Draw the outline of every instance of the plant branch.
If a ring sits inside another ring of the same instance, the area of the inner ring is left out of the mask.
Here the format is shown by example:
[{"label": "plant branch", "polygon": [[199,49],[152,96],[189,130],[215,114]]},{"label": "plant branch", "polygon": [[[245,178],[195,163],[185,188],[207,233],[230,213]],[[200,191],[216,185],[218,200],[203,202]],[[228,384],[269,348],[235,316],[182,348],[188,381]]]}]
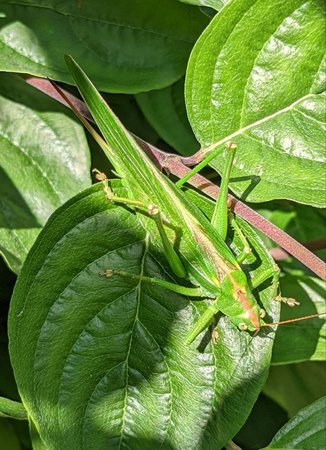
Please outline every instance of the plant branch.
[{"label": "plant branch", "polygon": [[[316,251],[321,250],[326,248],[326,239],[321,238],[323,239],[314,240],[303,243],[301,244],[309,250],[312,251]],[[270,249],[270,253],[271,255],[275,261],[283,260],[289,257],[290,255],[283,249],[279,247],[278,247]]]},{"label": "plant branch", "polygon": [[[301,244],[286,233],[263,217],[251,208],[230,194],[229,195],[233,211],[271,239],[276,243],[288,254],[293,256],[325,281],[326,279],[326,264],[305,246]],[[144,141],[136,136],[134,136],[146,153],[155,163],[160,169],[179,178],[184,177],[190,170],[187,166],[191,162],[197,161],[198,152],[193,157],[187,158],[172,154],[165,153],[154,146]],[[29,76],[24,77],[26,82],[63,104],[68,105],[58,93],[48,80]],[[189,181],[190,184],[205,193],[214,200],[217,196],[219,191],[218,187],[199,174],[195,174]],[[93,121],[93,120],[85,104],[80,100],[68,92],[64,91],[65,94],[73,104],[78,111],[87,119]],[[310,245],[313,250],[317,248]],[[275,259],[283,259],[285,252],[281,258]]]}]

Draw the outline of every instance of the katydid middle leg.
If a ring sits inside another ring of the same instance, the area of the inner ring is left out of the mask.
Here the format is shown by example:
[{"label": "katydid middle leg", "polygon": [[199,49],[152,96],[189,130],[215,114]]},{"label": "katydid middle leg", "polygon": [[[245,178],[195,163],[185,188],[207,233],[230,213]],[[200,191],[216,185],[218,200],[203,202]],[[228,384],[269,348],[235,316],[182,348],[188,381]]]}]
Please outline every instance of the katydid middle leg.
[{"label": "katydid middle leg", "polygon": [[223,147],[219,146],[218,146],[210,153],[200,162],[194,167],[182,178],[175,183],[179,187],[183,186],[189,179],[197,173],[208,165],[210,161],[212,161],[217,155],[223,151]]},{"label": "katydid middle leg", "polygon": [[[115,275],[139,281],[140,282],[150,283],[176,293],[190,297],[205,298],[205,294],[200,287],[188,287],[180,285],[157,278],[148,277],[143,275],[139,275],[115,269],[107,269],[99,275],[109,278]],[[186,337],[185,342],[187,345],[191,344],[196,337],[206,328],[210,326],[211,339],[214,344],[218,338],[218,333],[216,330],[216,325],[215,320],[216,314],[220,311],[217,305],[218,298],[212,302],[200,317]]]}]

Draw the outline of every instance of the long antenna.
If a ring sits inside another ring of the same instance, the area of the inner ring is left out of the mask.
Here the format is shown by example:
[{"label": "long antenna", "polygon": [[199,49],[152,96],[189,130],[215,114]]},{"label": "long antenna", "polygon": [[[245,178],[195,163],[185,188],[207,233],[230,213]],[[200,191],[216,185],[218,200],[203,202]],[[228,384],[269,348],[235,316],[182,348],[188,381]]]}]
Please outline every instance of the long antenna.
[{"label": "long antenna", "polygon": [[271,326],[285,324],[297,322],[309,319],[311,319],[319,317],[323,315],[326,315],[326,312],[322,312],[324,313],[321,313],[305,316],[299,318],[291,319],[283,321],[278,322],[266,323],[260,326],[262,327],[267,326]]}]

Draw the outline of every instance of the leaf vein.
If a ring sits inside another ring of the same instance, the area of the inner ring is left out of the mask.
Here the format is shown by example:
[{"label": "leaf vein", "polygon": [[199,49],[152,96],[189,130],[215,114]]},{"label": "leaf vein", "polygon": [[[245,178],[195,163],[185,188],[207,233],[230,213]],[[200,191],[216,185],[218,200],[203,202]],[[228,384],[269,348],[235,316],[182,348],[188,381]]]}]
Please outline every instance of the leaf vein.
[{"label": "leaf vein", "polygon": [[[261,48],[257,51],[257,55],[254,59],[253,63],[247,78],[246,84],[243,90],[242,104],[240,114],[240,118],[239,123],[240,127],[243,127],[244,123],[244,103],[246,99],[246,95],[249,81],[251,79],[251,75],[253,70],[260,55],[268,41],[274,36],[275,32],[279,29],[280,25],[284,22],[285,19],[292,15],[304,5],[300,5],[300,7],[296,7],[292,12],[285,17],[280,18],[282,19],[280,23],[276,24],[276,28],[275,29],[267,38],[267,39],[262,42],[262,44]],[[310,3],[310,0],[308,0],[306,3]],[[280,40],[279,37],[278,40]]]},{"label": "leaf vein", "polygon": [[[140,298],[140,291],[141,281],[140,279],[137,288],[137,307],[134,322],[131,330],[130,337],[129,346],[127,351],[126,360],[126,378],[125,383],[126,389],[124,401],[124,410],[119,443],[119,450],[123,442],[123,438],[126,419],[126,411],[128,392],[127,388],[129,380],[129,359],[132,345],[135,326],[137,322],[139,314]],[[143,276],[144,271],[145,259],[148,252],[149,240],[149,234],[147,233],[145,240],[145,246],[140,269],[140,276]]]},{"label": "leaf vein", "polygon": [[21,145],[19,145],[12,141],[9,136],[7,136],[0,131],[0,136],[7,141],[22,153],[27,159],[31,161],[32,164],[37,170],[45,180],[59,201],[58,206],[61,204],[61,200],[59,194],[47,174],[31,155],[28,154]]}]

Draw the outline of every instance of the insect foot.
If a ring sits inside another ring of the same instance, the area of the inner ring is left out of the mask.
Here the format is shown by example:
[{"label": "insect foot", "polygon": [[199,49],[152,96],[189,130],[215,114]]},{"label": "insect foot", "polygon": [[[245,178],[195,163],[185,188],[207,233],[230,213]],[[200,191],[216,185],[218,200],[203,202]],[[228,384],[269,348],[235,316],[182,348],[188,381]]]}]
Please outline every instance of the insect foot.
[{"label": "insect foot", "polygon": [[215,345],[216,345],[218,341],[219,335],[218,331],[215,327],[213,330],[212,328],[211,335],[211,340],[214,346]]},{"label": "insect foot", "polygon": [[105,173],[98,170],[99,169],[94,168],[93,170],[92,168],[92,174],[94,174],[96,180],[100,181],[104,181],[108,179]]},{"label": "insect foot", "polygon": [[293,298],[283,297],[280,295],[278,295],[275,299],[275,301],[281,302],[287,304],[289,307],[293,307],[301,304],[297,301]]},{"label": "insect foot", "polygon": [[100,272],[99,275],[102,276],[106,276],[104,277],[109,278],[113,276],[114,274],[114,270],[112,269],[107,269],[103,272]]},{"label": "insect foot", "polygon": [[259,314],[260,318],[263,319],[266,317],[266,311],[264,309],[260,309]]},{"label": "insect foot", "polygon": [[150,204],[148,207],[148,214],[151,216],[157,216],[159,213],[160,212],[158,206],[154,205],[155,204]]},{"label": "insect foot", "polygon": [[236,150],[237,148],[237,144],[231,141],[229,141],[228,143],[227,141],[226,148],[229,150]]}]

